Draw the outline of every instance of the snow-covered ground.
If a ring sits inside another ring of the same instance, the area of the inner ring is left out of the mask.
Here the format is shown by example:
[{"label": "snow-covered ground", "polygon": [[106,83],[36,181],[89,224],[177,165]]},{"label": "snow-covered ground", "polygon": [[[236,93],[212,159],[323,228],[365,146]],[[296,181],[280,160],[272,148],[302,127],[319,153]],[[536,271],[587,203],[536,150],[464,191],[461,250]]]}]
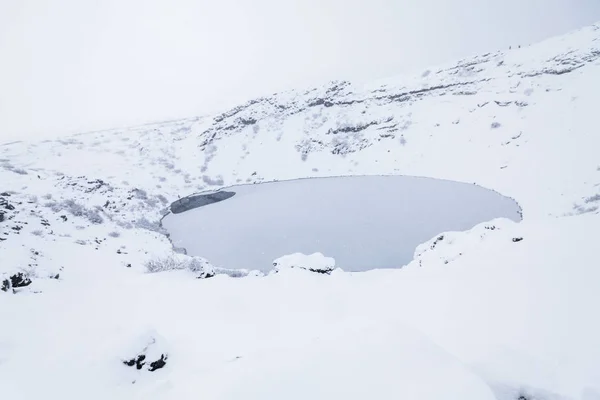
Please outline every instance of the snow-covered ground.
[{"label": "snow-covered ground", "polygon": [[[0,345],[0,391],[4,399],[125,399],[404,398],[423,399],[600,399],[599,249],[600,225],[600,136],[596,119],[600,95],[600,25],[596,25],[525,48],[492,53],[362,87],[339,81],[307,91],[293,91],[255,100],[217,116],[80,135],[55,141],[0,145]],[[336,270],[324,275],[300,268],[281,268],[274,275],[249,274],[240,278],[220,274],[203,260],[175,253],[159,222],[177,196],[229,185],[315,176],[408,174],[477,184],[515,199],[523,207],[523,222],[495,219],[463,232],[440,232],[415,249],[414,260],[402,269],[352,273]]]},{"label": "snow-covered ground", "polygon": [[[436,179],[401,176],[361,176],[355,177],[317,178],[235,186],[219,192],[233,197],[187,211],[167,215],[162,222],[175,246],[186,249],[187,254],[204,257],[216,267],[233,269],[242,268],[267,272],[272,269],[273,260],[283,255],[299,252],[307,254],[321,252],[336,259],[338,267],[346,271],[362,271],[378,268],[397,268],[411,262],[416,247],[438,233],[453,230],[467,230],[479,223],[502,217],[519,221],[521,210],[516,202],[479,186]],[[210,191],[207,198],[215,197]]]}]

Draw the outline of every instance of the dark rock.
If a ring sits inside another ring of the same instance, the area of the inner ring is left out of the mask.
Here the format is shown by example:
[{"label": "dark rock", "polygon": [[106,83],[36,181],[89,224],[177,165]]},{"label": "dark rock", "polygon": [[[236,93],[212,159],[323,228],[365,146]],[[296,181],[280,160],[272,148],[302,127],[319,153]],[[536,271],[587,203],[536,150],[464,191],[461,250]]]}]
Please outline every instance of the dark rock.
[{"label": "dark rock", "polygon": [[333,268],[318,268],[320,269],[314,268],[309,268],[308,270],[311,272],[316,273],[328,275],[330,275],[333,270]]},{"label": "dark rock", "polygon": [[[146,358],[147,358],[145,354],[140,354],[135,357],[131,359],[127,360],[123,360],[123,364],[130,367],[134,367],[138,370],[142,370],[146,364]],[[161,358],[157,360],[150,363],[147,369],[151,372],[162,368],[166,365],[166,361],[168,357],[164,354],[161,354]]]},{"label": "dark rock", "polygon": [[86,193],[90,193],[95,191],[107,184],[102,180],[100,179],[98,179],[91,181],[87,181],[87,184],[92,185],[94,185],[93,186],[86,189],[85,190]]},{"label": "dark rock", "polygon": [[150,367],[147,369],[151,372],[163,368],[166,364],[167,356],[166,356],[163,354],[162,354],[160,359],[150,363]]},{"label": "dark rock", "polygon": [[309,107],[312,107],[322,105],[326,107],[331,107],[335,104],[330,101],[322,98],[318,98],[308,104]]},{"label": "dark rock", "polygon": [[514,243],[522,241],[524,239],[521,237],[516,237],[512,239],[512,242],[516,242]]},{"label": "dark rock", "polygon": [[24,287],[25,287],[31,284],[32,282],[26,275],[20,272],[10,277],[11,283],[13,288]]},{"label": "dark rock", "polygon": [[252,125],[257,123],[257,120],[251,117],[249,118],[239,118],[239,122],[244,125]]},{"label": "dark rock", "polygon": [[6,200],[4,198],[0,198],[0,207],[5,208],[3,209],[11,211],[15,209],[15,207]]},{"label": "dark rock", "polygon": [[136,369],[141,370],[144,364],[145,364],[144,360],[146,359],[146,356],[142,354],[138,356],[135,365],[136,363]]},{"label": "dark rock", "polygon": [[441,85],[433,86],[428,88],[420,89],[409,91],[387,96],[384,96],[388,99],[392,101],[398,101],[400,102],[408,100],[412,97],[419,97],[428,92],[437,91],[447,89],[454,87],[467,85],[472,84],[477,82],[461,82],[455,83],[445,85]]},{"label": "dark rock", "polygon": [[198,277],[197,275],[197,279],[206,279],[214,277],[216,275],[215,272],[211,271],[212,272],[207,272],[203,271]]},{"label": "dark rock", "polygon": [[[331,129],[326,133],[329,134],[333,134],[354,132],[354,133],[362,131],[374,125],[378,125],[380,123],[377,121],[372,121],[366,123],[358,124],[354,126],[346,126],[339,128],[335,129]],[[390,120],[388,120],[384,122],[390,122]]]},{"label": "dark rock", "polygon": [[9,279],[5,279],[2,283],[0,290],[7,292],[11,288],[15,289],[16,288],[24,287],[28,286],[33,282],[23,273],[19,272],[9,277]]},{"label": "dark rock", "polygon": [[230,198],[234,196],[236,192],[223,191],[219,191],[214,193],[208,194],[202,194],[185,197],[176,201],[171,204],[170,209],[172,213],[176,214],[180,213],[196,208],[211,204],[225,200]]},{"label": "dark rock", "polygon": [[583,64],[572,67],[568,67],[563,69],[556,69],[546,68],[541,71],[540,71],[529,73],[522,74],[523,77],[534,77],[542,75],[561,75],[570,73],[584,66]]},{"label": "dark rock", "polygon": [[444,235],[441,235],[436,238],[436,239],[432,244],[430,247],[431,251],[432,250],[436,247],[438,243],[444,240]]},{"label": "dark rock", "polygon": [[146,355],[142,354],[132,359],[123,361],[124,364],[131,367],[135,366],[137,370],[141,370],[143,367],[145,363]]},{"label": "dark rock", "polygon": [[218,123],[222,121],[227,118],[229,118],[251,106],[255,104],[259,103],[264,100],[262,99],[254,99],[256,100],[251,100],[246,103],[246,104],[239,106],[236,107],[231,110],[220,115],[214,118],[214,122]]},{"label": "dark rock", "polygon": [[62,222],[66,222],[68,219],[66,215],[61,215],[60,218],[64,221]]}]

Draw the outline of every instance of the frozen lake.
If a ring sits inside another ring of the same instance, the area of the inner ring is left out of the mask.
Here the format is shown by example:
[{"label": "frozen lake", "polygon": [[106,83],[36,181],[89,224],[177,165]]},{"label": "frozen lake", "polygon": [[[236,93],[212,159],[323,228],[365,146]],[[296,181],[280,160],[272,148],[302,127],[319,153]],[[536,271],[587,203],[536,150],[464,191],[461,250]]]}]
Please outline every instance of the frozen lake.
[{"label": "frozen lake", "polygon": [[520,208],[516,202],[495,192],[475,185],[435,179],[403,176],[357,176],[353,177],[316,178],[229,187],[216,192],[205,192],[179,200],[171,206],[172,213],[163,218],[163,225],[170,234],[174,245],[185,248],[189,255],[202,256],[218,267],[233,269],[255,269],[266,271],[272,269],[272,261],[281,256],[298,252],[309,254],[316,252],[335,258],[336,266],[348,271],[363,271],[372,269],[401,267],[411,261],[416,246],[444,231],[466,230],[479,223],[501,217],[520,221]]}]

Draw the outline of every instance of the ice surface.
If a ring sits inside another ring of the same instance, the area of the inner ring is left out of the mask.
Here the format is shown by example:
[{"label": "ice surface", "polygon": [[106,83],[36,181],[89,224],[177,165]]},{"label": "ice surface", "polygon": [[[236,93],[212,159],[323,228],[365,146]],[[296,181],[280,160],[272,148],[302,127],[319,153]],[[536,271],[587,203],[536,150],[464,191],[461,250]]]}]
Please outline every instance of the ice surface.
[{"label": "ice surface", "polygon": [[255,269],[266,271],[271,270],[273,260],[281,256],[298,252],[308,254],[319,252],[336,260],[336,266],[348,271],[363,271],[368,269],[401,267],[411,261],[416,247],[440,232],[468,229],[479,223],[501,217],[505,217],[518,221],[520,209],[516,202],[493,191],[474,185],[443,180],[403,176],[361,176],[291,180],[254,185],[244,185],[227,188],[227,192],[236,192],[230,198],[181,213],[168,215],[162,223],[169,232],[175,246],[185,248],[188,254],[202,256],[218,267]]}]

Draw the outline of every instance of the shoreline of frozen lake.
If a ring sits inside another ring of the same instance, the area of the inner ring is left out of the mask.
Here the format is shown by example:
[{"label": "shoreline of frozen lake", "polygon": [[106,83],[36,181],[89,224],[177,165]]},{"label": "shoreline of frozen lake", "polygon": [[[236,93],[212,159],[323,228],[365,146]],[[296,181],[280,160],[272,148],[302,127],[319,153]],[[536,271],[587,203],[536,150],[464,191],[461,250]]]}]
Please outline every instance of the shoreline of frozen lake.
[{"label": "shoreline of frozen lake", "polygon": [[363,271],[372,269],[400,267],[410,262],[417,246],[444,231],[463,231],[483,222],[502,217],[517,221],[521,221],[521,209],[517,202],[494,191],[472,184],[429,178],[405,176],[351,176],[347,177],[313,178],[226,187],[217,191],[199,193],[180,199],[171,205],[171,212],[162,221],[175,247],[186,248],[187,254],[204,257],[218,268],[271,270],[273,260],[284,255],[299,252],[306,254],[319,252],[336,259],[336,266],[348,271]]}]

